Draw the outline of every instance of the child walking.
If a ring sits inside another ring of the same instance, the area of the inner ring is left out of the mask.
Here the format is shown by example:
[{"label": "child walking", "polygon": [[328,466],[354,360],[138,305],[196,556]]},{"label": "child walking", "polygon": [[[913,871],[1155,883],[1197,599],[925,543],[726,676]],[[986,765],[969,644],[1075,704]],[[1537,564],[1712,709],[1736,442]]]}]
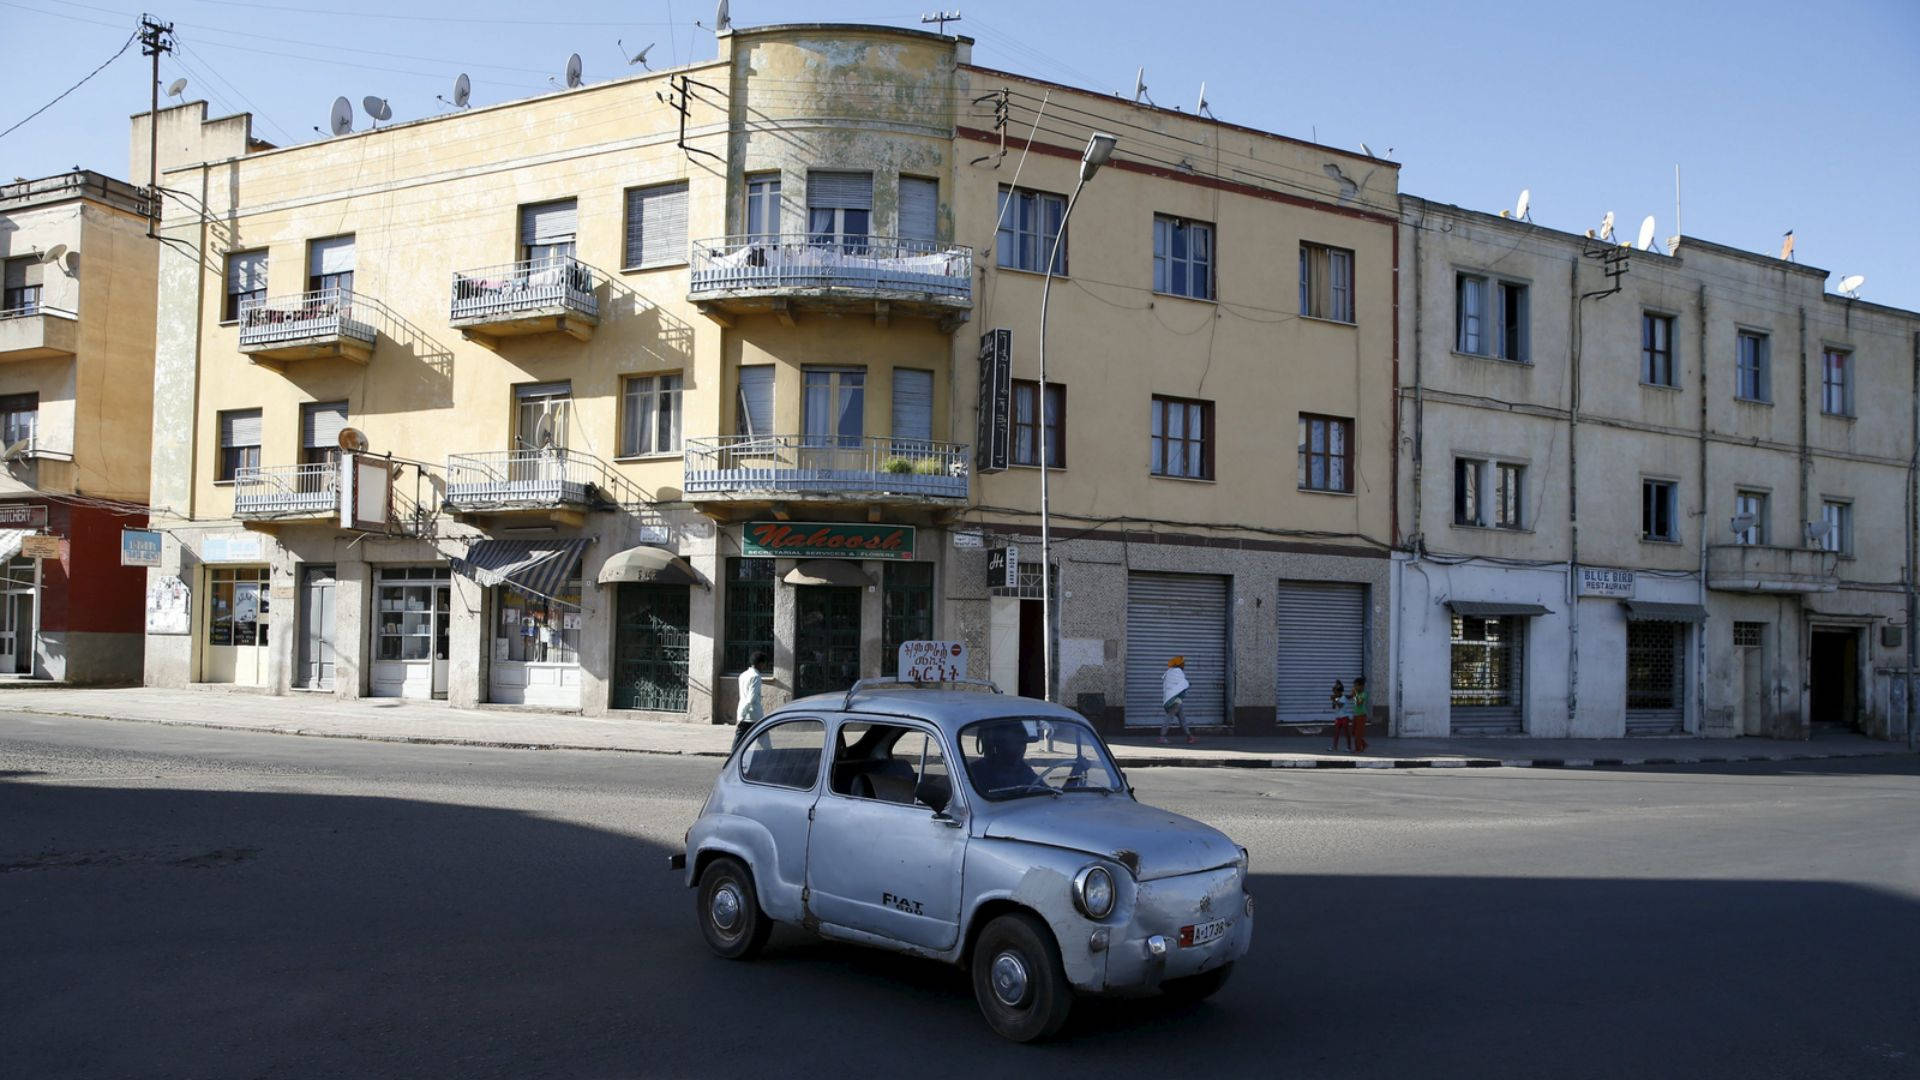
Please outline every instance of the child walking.
[{"label": "child walking", "polygon": [[1330,698],[1334,719],[1333,739],[1331,749],[1337,751],[1341,748],[1342,737],[1345,736],[1350,746],[1352,745],[1352,734],[1350,704],[1343,681],[1336,680],[1332,687]]},{"label": "child walking", "polygon": [[1354,679],[1352,693],[1350,697],[1353,738],[1356,752],[1365,753],[1368,747],[1366,731],[1370,702],[1364,675]]}]

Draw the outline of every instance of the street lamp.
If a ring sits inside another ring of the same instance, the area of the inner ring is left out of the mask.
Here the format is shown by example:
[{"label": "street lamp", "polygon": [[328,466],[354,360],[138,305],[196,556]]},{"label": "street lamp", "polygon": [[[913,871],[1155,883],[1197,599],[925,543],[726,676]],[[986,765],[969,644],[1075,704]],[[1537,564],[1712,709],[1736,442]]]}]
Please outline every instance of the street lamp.
[{"label": "street lamp", "polygon": [[1047,410],[1047,377],[1046,354],[1048,308],[1054,268],[1069,219],[1083,187],[1110,158],[1117,142],[1116,136],[1095,132],[1083,152],[1076,184],[1068,200],[1047,258],[1043,283],[1039,338],[1039,369],[1036,408],[1039,449],[1042,595],[1043,696],[1050,704],[1055,699],[1053,582],[1051,572],[1049,487],[1050,439]]}]

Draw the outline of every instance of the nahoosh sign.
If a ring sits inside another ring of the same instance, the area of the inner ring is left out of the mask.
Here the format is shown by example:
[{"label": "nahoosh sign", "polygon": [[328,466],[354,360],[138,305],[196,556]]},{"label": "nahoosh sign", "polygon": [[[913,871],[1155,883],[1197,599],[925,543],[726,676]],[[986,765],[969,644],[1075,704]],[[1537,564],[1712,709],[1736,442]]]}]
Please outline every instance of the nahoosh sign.
[{"label": "nahoosh sign", "polygon": [[914,526],[856,523],[776,522],[748,522],[743,533],[743,554],[750,557],[839,558],[909,561],[915,558],[915,530]]}]

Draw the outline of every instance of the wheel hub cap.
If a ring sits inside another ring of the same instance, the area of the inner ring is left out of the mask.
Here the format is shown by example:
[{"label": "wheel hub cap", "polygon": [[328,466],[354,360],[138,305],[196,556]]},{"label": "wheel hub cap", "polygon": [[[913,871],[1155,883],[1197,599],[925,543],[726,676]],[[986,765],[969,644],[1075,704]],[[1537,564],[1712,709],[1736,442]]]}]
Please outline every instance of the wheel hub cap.
[{"label": "wheel hub cap", "polygon": [[741,917],[742,902],[738,890],[730,883],[717,889],[710,900],[710,916],[714,924],[723,931],[731,931],[735,929]]},{"label": "wheel hub cap", "polygon": [[1010,1007],[1020,1005],[1026,996],[1029,978],[1023,959],[1016,953],[1009,951],[1000,953],[993,961],[990,974],[994,994],[1000,1002]]}]

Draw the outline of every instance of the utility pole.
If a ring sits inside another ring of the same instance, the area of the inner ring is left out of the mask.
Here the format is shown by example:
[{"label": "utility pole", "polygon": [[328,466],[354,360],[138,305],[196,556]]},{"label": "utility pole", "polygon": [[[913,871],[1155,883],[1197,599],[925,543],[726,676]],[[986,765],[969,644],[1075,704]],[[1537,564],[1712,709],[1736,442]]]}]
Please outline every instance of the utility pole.
[{"label": "utility pole", "polygon": [[142,55],[152,56],[150,111],[150,181],[148,191],[148,238],[156,238],[160,212],[160,198],[157,180],[158,100],[160,85],[160,54],[174,50],[173,24],[161,21],[154,16],[143,14],[139,30]]},{"label": "utility pole", "polygon": [[1910,460],[1908,469],[1905,531],[1906,537],[1905,581],[1906,619],[1905,725],[1909,751],[1920,749],[1920,732],[1916,732],[1916,666],[1920,666],[1920,640],[1915,639],[1916,616],[1920,614],[1920,598],[1916,594],[1916,575],[1920,573],[1915,561],[1920,555],[1920,332],[1915,332],[1913,346],[1914,385],[1911,395]]}]

